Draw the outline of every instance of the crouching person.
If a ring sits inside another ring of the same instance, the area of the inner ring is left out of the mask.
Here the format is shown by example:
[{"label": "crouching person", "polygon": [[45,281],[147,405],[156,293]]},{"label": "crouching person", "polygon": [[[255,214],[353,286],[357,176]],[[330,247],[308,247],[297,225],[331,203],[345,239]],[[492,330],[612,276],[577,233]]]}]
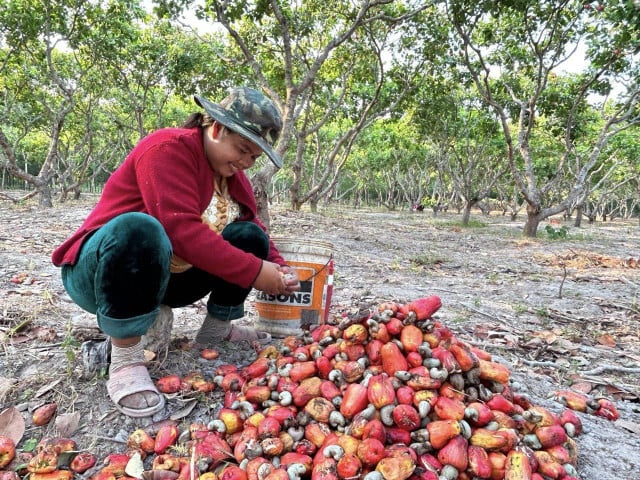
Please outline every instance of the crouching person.
[{"label": "crouching person", "polygon": [[151,416],[164,408],[164,399],[153,383],[145,366],[141,339],[151,328],[161,309],[186,306],[207,296],[207,314],[194,340],[201,347],[213,346],[222,341],[269,341],[269,334],[230,322],[244,316],[244,302],[253,287],[269,294],[290,294],[301,288],[296,271],[288,266],[257,217],[257,209],[252,187],[244,172],[264,151],[278,168],[283,161],[272,147],[282,127],[281,115],[274,103],[260,92],[249,88],[235,88],[218,105],[198,95],[194,100],[205,111],[192,114],[180,128],[163,128],[142,139],[108,180],[97,204],[77,231],[52,253],[53,264],[61,267],[62,281],[70,297],[83,309],[96,315],[98,326],[111,340],[111,354],[107,390],[116,407],[124,414],[134,417]]}]

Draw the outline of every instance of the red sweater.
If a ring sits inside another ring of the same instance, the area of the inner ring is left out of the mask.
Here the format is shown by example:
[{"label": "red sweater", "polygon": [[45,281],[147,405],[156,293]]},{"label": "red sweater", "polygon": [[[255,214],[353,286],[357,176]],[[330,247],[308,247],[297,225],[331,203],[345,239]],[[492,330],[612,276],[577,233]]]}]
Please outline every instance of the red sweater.
[{"label": "red sweater", "polygon": [[[83,241],[87,234],[99,228],[118,215],[129,212],[143,212],[155,217],[163,226],[172,244],[173,253],[192,265],[237,285],[247,288],[253,283],[261,268],[261,260],[255,256],[233,246],[202,222],[201,216],[212,200],[215,176],[205,156],[201,129],[166,128],[155,132],[142,139],[108,180],[98,203],[77,231],[53,252],[52,259],[54,265],[75,264]],[[251,184],[245,174],[240,171],[227,179],[229,194],[240,206],[240,220],[254,222],[266,231],[265,227],[256,216],[257,207]],[[271,240],[268,260],[283,265],[285,261]]]}]

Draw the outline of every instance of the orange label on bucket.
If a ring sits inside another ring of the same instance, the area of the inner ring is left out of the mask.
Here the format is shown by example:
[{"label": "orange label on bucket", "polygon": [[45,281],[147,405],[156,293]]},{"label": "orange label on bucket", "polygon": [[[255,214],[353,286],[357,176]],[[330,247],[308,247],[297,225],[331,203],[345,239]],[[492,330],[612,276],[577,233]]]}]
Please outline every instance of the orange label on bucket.
[{"label": "orange label on bucket", "polygon": [[289,261],[289,265],[297,270],[301,286],[300,290],[290,295],[272,295],[257,291],[256,298],[256,309],[259,314],[258,325],[269,329],[273,333],[278,334],[279,325],[283,331],[293,330],[287,321],[294,321],[295,327],[302,328],[319,324],[324,315],[325,287],[328,275],[327,265],[304,262]]}]

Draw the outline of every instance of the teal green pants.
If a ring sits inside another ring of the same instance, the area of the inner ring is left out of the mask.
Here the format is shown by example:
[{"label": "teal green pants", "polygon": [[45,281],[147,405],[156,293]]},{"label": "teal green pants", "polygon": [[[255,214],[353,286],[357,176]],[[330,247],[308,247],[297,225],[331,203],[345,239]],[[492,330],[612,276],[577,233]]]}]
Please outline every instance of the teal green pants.
[{"label": "teal green pants", "polygon": [[[172,255],[171,243],[162,226],[156,219],[146,214],[133,212],[118,216],[92,234],[84,241],[77,264],[62,266],[62,282],[70,297],[83,309],[96,315],[98,324],[104,333],[114,338],[127,338],[144,335],[154,321],[162,303],[171,307],[182,307],[193,303],[208,295],[207,310],[213,317],[227,321],[242,317],[244,313],[244,302],[251,290],[234,284],[194,267],[182,273],[170,274],[170,263]],[[233,222],[223,230],[222,236],[232,244],[263,259],[267,258],[269,250],[269,240],[263,230],[252,222]]]}]

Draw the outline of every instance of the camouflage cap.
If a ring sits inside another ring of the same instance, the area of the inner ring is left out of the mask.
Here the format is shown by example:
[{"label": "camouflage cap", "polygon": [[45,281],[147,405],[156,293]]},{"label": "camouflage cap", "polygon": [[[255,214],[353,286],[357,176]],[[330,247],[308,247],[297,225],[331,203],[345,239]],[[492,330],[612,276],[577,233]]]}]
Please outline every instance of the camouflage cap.
[{"label": "camouflage cap", "polygon": [[272,100],[257,90],[246,87],[238,87],[231,90],[229,95],[218,104],[216,104],[201,96],[194,96],[195,102],[201,107],[213,118],[231,130],[250,140],[260,147],[277,167],[282,167],[282,158],[271,148],[277,140],[282,128],[282,120],[280,112]]}]

